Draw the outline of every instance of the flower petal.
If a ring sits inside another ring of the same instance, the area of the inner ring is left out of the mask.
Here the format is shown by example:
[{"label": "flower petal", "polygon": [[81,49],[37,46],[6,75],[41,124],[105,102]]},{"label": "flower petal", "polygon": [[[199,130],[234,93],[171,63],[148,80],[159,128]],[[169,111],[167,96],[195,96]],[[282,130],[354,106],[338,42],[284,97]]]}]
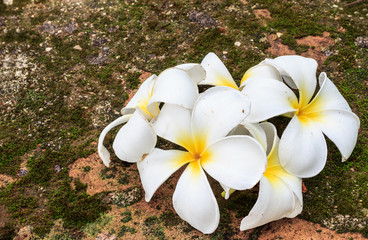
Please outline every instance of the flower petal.
[{"label": "flower petal", "polygon": [[215,231],[219,223],[219,219],[220,217],[218,205],[204,172],[197,161],[196,161],[189,164],[181,176],[177,184],[173,197],[173,205],[175,210],[182,219],[186,221],[192,226],[205,234],[209,234]]},{"label": "flower petal", "polygon": [[[274,59],[267,59],[263,62],[274,66],[279,70],[281,75],[284,76],[290,77],[297,87],[299,91],[299,102],[301,102],[301,106],[307,105],[314,93],[316,88],[316,77],[317,63],[314,59],[305,57],[292,55],[293,56],[284,56],[278,57]],[[286,78],[284,79],[289,85],[290,81]]]},{"label": "flower petal", "polygon": [[118,158],[125,161],[130,162],[136,162],[141,160],[144,154],[147,154],[151,152],[156,144],[157,138],[155,132],[148,122],[143,116],[140,110],[137,109],[134,113],[130,120],[121,128],[115,138],[113,144],[113,148]]},{"label": "flower petal", "polygon": [[327,76],[324,72],[320,74],[319,79],[319,83],[321,87],[320,89],[314,98],[311,102],[303,111],[309,112],[320,111],[326,109],[341,109],[349,111],[351,111],[351,110],[347,102],[344,98],[340,93],[336,87],[332,82]]},{"label": "flower petal", "polygon": [[319,112],[318,113],[318,119],[312,119],[316,122],[314,124],[319,127],[322,131],[331,141],[335,143],[342,155],[342,161],[347,160],[350,156],[356,144],[357,140],[358,131],[360,124],[359,119],[353,112],[339,109],[329,109]]},{"label": "flower petal", "polygon": [[156,148],[142,160],[137,163],[137,164],[142,184],[145,191],[145,199],[148,203],[152,197],[155,192],[161,185],[164,182],[176,171],[182,166],[192,159],[192,155],[187,152],[176,150],[163,150]]},{"label": "flower petal", "polygon": [[249,122],[259,122],[286,113],[294,111],[298,104],[298,100],[292,90],[283,83],[279,81],[273,79],[263,78],[251,78],[244,82],[244,87],[242,93],[246,94],[249,98],[251,102],[251,110],[249,115],[246,120]]},{"label": "flower petal", "polygon": [[242,190],[252,188],[261,178],[266,168],[267,160],[266,154],[262,146],[253,138],[249,136],[230,136],[222,139],[209,146],[201,157],[201,164],[205,171],[215,179],[221,183],[231,188],[238,190]]},{"label": "flower petal", "polygon": [[261,63],[247,70],[243,77],[242,76],[240,87],[242,87],[247,79],[255,77],[258,78],[263,78],[274,79],[280,81],[282,81],[281,75],[280,74],[275,67],[272,66],[272,65]]},{"label": "flower petal", "polygon": [[104,164],[108,167],[109,167],[110,161],[110,154],[107,149],[103,146],[103,142],[106,135],[111,129],[121,124],[125,123],[131,118],[132,114],[128,114],[130,115],[124,115],[115,120],[103,129],[103,130],[100,135],[98,143],[98,153]]},{"label": "flower petal", "polygon": [[200,82],[200,84],[204,85],[225,86],[231,87],[235,89],[238,89],[238,87],[231,75],[224,64],[222,62],[215,54],[211,52],[212,53],[208,53],[201,63],[206,72],[206,77],[204,81]]},{"label": "flower petal", "polygon": [[188,109],[192,109],[195,102],[198,96],[198,88],[189,75],[183,70],[176,68],[171,68],[164,71],[158,76],[153,89],[153,93],[147,107],[150,112],[157,111],[158,105],[160,103],[165,103],[176,104],[180,106]]},{"label": "flower petal", "polygon": [[206,78],[206,73],[204,69],[201,64],[191,63],[187,63],[189,64],[183,64],[175,66],[175,68],[178,68],[185,71],[191,78],[195,84],[197,84],[202,81]]},{"label": "flower petal", "polygon": [[219,86],[221,87],[214,87],[207,90],[200,95],[193,109],[192,118],[192,130],[194,139],[197,143],[201,142],[203,146],[198,148],[204,150],[204,147],[212,143],[225,136],[247,116],[250,108],[249,99],[238,91],[228,87]]},{"label": "flower petal", "polygon": [[157,135],[183,147],[192,152],[195,147],[193,143],[191,131],[191,111],[185,108],[183,108],[177,105],[165,104],[162,108],[160,113],[156,120],[153,120],[153,127],[157,134]]},{"label": "flower petal", "polygon": [[[276,220],[286,217],[294,217],[295,214],[294,211],[296,203],[298,200],[295,196],[293,192],[280,178],[276,178],[271,181],[263,176],[260,182],[260,186],[259,195],[256,203],[248,215],[241,221],[240,230],[242,231],[254,228],[270,222]],[[290,214],[294,214],[291,216]],[[301,186],[301,180],[300,183]]]},{"label": "flower petal", "polygon": [[297,199],[295,201],[295,208],[292,214],[297,214],[301,213],[303,200],[302,195],[302,179],[295,176],[289,173],[280,165],[279,154],[279,139],[277,135],[276,127],[273,124],[266,122],[260,124],[264,130],[267,136],[268,144],[269,147],[267,151],[268,155],[267,169],[264,175],[271,181],[274,177],[281,179],[289,188],[293,192]]},{"label": "flower petal", "polygon": [[301,120],[296,116],[294,116],[284,131],[280,141],[279,154],[281,165],[289,172],[299,177],[304,178],[312,177],[318,174],[322,170],[325,165],[327,157],[327,146],[323,135],[319,127],[312,123],[313,121],[306,119]]},{"label": "flower petal", "polygon": [[142,111],[146,110],[147,106],[146,106],[150,98],[152,93],[152,89],[155,82],[157,76],[156,75],[152,75],[146,80],[142,83],[138,90],[133,97],[128,103],[121,111],[122,115],[129,114],[135,113],[134,112],[137,107],[140,107]]},{"label": "flower petal", "polygon": [[263,150],[267,150],[267,140],[266,135],[264,131],[259,123],[252,123],[248,122],[246,119],[243,121],[229,133],[229,137],[231,135],[246,135],[254,137],[262,146],[265,149]]}]

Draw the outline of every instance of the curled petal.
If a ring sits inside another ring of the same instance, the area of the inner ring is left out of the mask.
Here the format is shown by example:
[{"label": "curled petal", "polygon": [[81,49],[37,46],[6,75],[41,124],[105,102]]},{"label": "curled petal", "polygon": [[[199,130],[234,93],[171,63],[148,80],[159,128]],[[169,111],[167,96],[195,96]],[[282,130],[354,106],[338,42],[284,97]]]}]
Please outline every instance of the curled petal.
[{"label": "curled petal", "polygon": [[212,53],[208,53],[201,63],[206,72],[206,77],[204,81],[200,82],[200,84],[204,85],[225,86],[231,87],[235,89],[239,89],[226,67],[219,58],[215,54],[211,52]]},{"label": "curled petal", "polygon": [[218,205],[204,172],[197,161],[196,161],[189,164],[181,176],[177,184],[173,197],[173,205],[175,210],[182,219],[186,221],[192,226],[205,234],[209,234],[215,231],[219,223],[219,219],[220,217]]},{"label": "curled petal", "polygon": [[250,104],[248,98],[238,91],[228,87],[221,87],[214,87],[209,89],[200,95],[193,110],[192,117],[192,130],[196,143],[201,142],[203,146],[198,146],[198,148],[204,150],[204,147],[207,146],[225,136],[244,119],[249,114]]},{"label": "curled petal", "polygon": [[299,101],[302,107],[303,106],[307,105],[314,93],[316,88],[316,77],[317,63],[314,59],[310,58],[306,58],[301,56],[284,56],[278,57],[274,59],[267,59],[263,62],[275,66],[280,72],[283,77],[286,76],[285,81],[292,86],[295,84],[299,91]]},{"label": "curled petal", "polygon": [[206,73],[204,69],[201,64],[189,63],[187,64],[183,64],[175,66],[175,68],[178,68],[185,71],[191,78],[194,83],[197,84],[202,81],[206,78]]},{"label": "curled petal", "polygon": [[251,110],[249,115],[246,120],[249,122],[259,122],[286,113],[295,111],[298,104],[298,100],[292,90],[283,83],[279,81],[273,79],[261,78],[251,78],[244,82],[244,87],[242,93],[247,95],[251,102]]},{"label": "curled petal", "polygon": [[186,71],[176,68],[171,68],[164,71],[158,76],[153,89],[153,93],[151,99],[149,100],[147,109],[151,112],[158,111],[158,107],[159,103],[164,103],[175,104],[188,109],[192,109],[195,102],[198,96],[198,90],[197,86],[186,72]]},{"label": "curled petal", "polygon": [[130,120],[119,131],[115,138],[113,144],[113,148],[118,158],[125,161],[130,162],[136,162],[141,160],[144,154],[149,154],[153,149],[156,144],[157,138],[155,132],[146,119],[142,115],[141,111],[136,110]]},{"label": "curled petal", "polygon": [[276,128],[270,123],[260,123],[267,136],[269,151],[267,168],[260,182],[260,189],[258,198],[256,203],[250,212],[249,215],[242,220],[240,229],[245,230],[257,227],[272,221],[287,217],[292,218],[299,214],[302,210],[302,180],[299,178],[285,171],[280,164],[278,151],[279,147],[279,140],[276,133]]},{"label": "curled petal", "polygon": [[191,111],[185,108],[183,108],[177,105],[165,104],[156,120],[153,121],[153,127],[157,134],[157,135],[183,147],[190,151],[194,151],[194,147],[192,137],[190,120],[191,122]]},{"label": "curled petal", "polygon": [[138,162],[137,164],[142,184],[145,191],[145,199],[148,203],[152,197],[155,192],[159,187],[163,183],[177,170],[186,163],[191,160],[191,155],[186,152],[177,150],[167,150],[167,151],[155,148],[151,153],[146,156],[143,160]]},{"label": "curled petal", "polygon": [[266,135],[264,131],[259,123],[252,123],[248,122],[246,119],[243,121],[235,128],[228,134],[231,135],[246,135],[254,137],[262,146],[265,149],[263,150],[267,150],[267,140]]},{"label": "curled petal", "polygon": [[254,139],[249,136],[229,136],[218,141],[209,146],[201,158],[201,164],[205,171],[215,179],[226,186],[238,190],[242,190],[252,188],[261,178],[266,168],[267,160],[266,154],[262,146]]},{"label": "curled petal", "polygon": [[268,155],[268,159],[267,168],[265,174],[264,174],[270,182],[273,178],[273,176],[277,178],[282,179],[283,183],[287,185],[292,192],[293,192],[297,199],[295,199],[295,208],[293,212],[289,217],[293,214],[297,214],[301,213],[303,200],[302,195],[302,179],[295,176],[289,173],[283,169],[280,163],[279,156],[279,140],[275,126],[273,124],[266,122],[260,124],[265,132],[267,136],[268,144],[268,149],[267,151]]},{"label": "curled petal", "polygon": [[324,72],[320,74],[319,79],[319,83],[321,87],[320,89],[314,98],[311,102],[304,110],[305,111],[310,112],[321,111],[325,109],[342,109],[347,111],[351,111],[351,110],[347,102],[344,98],[340,93],[336,87],[332,82],[326,75]]},{"label": "curled petal", "polygon": [[318,174],[322,170],[325,165],[327,157],[327,146],[323,135],[319,127],[314,124],[313,121],[306,119],[299,119],[298,116],[294,116],[284,131],[280,141],[279,154],[281,165],[289,172],[299,177],[304,178],[312,177]]},{"label": "curled petal", "polygon": [[232,189],[229,187],[221,183],[220,182],[221,187],[225,190],[221,193],[221,196],[227,200],[233,192],[237,191],[233,189]]},{"label": "curled petal", "polygon": [[[136,93],[126,106],[121,111],[122,115],[129,114],[135,113],[134,112],[137,107],[140,107],[143,112],[144,115],[149,113],[145,113],[145,112],[147,108],[147,104],[152,94],[152,89],[155,82],[157,76],[156,75],[152,75],[146,80],[142,83],[140,87]],[[148,118],[150,118],[149,115]]]},{"label": "curled petal", "polygon": [[110,161],[110,154],[106,148],[104,147],[103,142],[106,135],[111,129],[117,126],[127,122],[130,119],[132,115],[130,114],[128,115],[126,115],[122,116],[115,120],[103,129],[103,130],[100,135],[98,143],[98,153],[104,164],[108,167],[109,167]]},{"label": "curled petal", "polygon": [[[241,221],[240,230],[242,231],[254,228],[270,222],[276,220],[286,217],[295,217],[295,212],[296,204],[298,204],[298,200],[293,192],[288,186],[281,178],[274,178],[270,180],[266,177],[262,177],[260,184],[259,196],[255,205],[247,216]],[[301,185],[301,181],[299,178],[295,178],[296,181]],[[297,207],[299,211],[302,209]]]},{"label": "curled petal", "polygon": [[272,66],[272,65],[261,63],[247,70],[243,77],[242,76],[240,87],[244,86],[245,81],[250,78],[254,77],[259,78],[263,78],[274,79],[280,81],[282,81],[282,79],[280,74],[275,67]]},{"label": "curled petal", "polygon": [[316,121],[314,124],[319,127],[322,131],[331,141],[335,143],[342,155],[342,159],[343,161],[347,160],[350,156],[356,144],[357,139],[358,131],[360,124],[359,118],[353,113],[349,111],[338,109],[329,109],[319,112],[318,113],[318,119],[312,119]]}]

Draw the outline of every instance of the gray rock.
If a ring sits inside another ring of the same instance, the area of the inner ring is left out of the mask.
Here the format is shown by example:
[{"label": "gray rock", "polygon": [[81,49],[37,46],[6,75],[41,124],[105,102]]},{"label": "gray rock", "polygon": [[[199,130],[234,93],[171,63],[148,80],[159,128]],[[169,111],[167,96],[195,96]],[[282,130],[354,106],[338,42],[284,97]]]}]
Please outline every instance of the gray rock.
[{"label": "gray rock", "polygon": [[26,169],[19,169],[18,172],[18,176],[22,177],[26,175],[28,172],[28,170]]},{"label": "gray rock", "polygon": [[109,193],[104,200],[111,204],[117,205],[122,207],[126,207],[134,204],[140,201],[143,197],[143,193],[141,188],[139,187],[133,187],[123,191],[119,191]]},{"label": "gray rock", "polygon": [[212,27],[217,25],[216,21],[209,15],[205,13],[196,11],[192,11],[194,12],[189,13],[189,19],[190,21],[195,23],[203,27]]},{"label": "gray rock", "polygon": [[359,47],[364,48],[368,48],[368,37],[357,37],[355,41],[355,44]]}]

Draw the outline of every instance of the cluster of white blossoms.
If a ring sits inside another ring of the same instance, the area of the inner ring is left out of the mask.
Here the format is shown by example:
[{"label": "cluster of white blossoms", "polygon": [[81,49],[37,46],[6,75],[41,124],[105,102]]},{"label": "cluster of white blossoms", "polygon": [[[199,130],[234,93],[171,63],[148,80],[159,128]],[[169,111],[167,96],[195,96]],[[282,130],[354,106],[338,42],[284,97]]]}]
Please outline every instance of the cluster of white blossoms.
[{"label": "cluster of white blossoms", "polygon": [[[121,160],[137,164],[145,195],[146,201],[150,201],[156,190],[176,171],[186,164],[185,169],[179,179],[173,195],[173,206],[178,215],[192,226],[206,234],[214,232],[219,224],[220,217],[218,204],[207,178],[207,174],[220,183],[224,190],[226,200],[234,190],[248,190],[259,183],[259,196],[249,215],[242,220],[239,230],[247,230],[286,217],[291,218],[301,213],[303,204],[302,191],[302,178],[314,177],[324,168],[327,157],[327,147],[324,134],[334,143],[341,152],[343,162],[350,156],[356,143],[360,123],[358,118],[351,110],[346,101],[325,73],[318,75],[319,89],[316,94],[317,80],[316,76],[317,64],[315,60],[299,56],[283,56],[273,59],[267,59],[247,71],[238,86],[225,66],[214,53],[209,53],[200,64],[184,64],[167,69],[157,76],[153,75],[143,83],[135,95],[122,111],[122,116],[107,126],[101,134],[98,146],[99,155],[107,167],[110,163],[110,154],[103,144],[103,140],[110,129],[121,124],[126,123],[118,132],[113,143],[113,148],[117,157]],[[275,125],[266,120],[277,116],[292,118],[279,139]],[[180,146],[184,149],[163,150],[156,147],[158,136]],[[204,92],[199,92],[198,85],[213,85]]]}]

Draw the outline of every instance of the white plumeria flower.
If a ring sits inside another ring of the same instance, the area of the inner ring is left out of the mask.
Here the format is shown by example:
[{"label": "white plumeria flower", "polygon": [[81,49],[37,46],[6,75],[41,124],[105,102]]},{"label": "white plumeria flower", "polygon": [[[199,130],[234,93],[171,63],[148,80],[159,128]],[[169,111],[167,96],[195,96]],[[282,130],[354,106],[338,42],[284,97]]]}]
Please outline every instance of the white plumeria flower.
[{"label": "white plumeria flower", "polygon": [[[259,195],[256,203],[248,215],[242,221],[240,227],[240,231],[248,230],[285,217],[292,218],[301,213],[303,204],[302,193],[302,179],[291,174],[284,170],[280,163],[278,152],[279,144],[279,140],[275,126],[273,124],[266,122],[258,124],[251,124],[244,122],[231,132],[234,134],[244,134],[251,135],[257,139],[265,149],[268,155],[267,167],[260,181],[259,188]],[[227,199],[234,190],[224,186],[225,192],[225,198]]]},{"label": "white plumeria flower", "polygon": [[137,92],[122,111],[123,115],[108,125],[102,132],[99,138],[98,148],[98,152],[105,165],[109,167],[110,161],[110,154],[107,149],[103,146],[103,141],[107,133],[113,128],[127,122],[119,131],[113,143],[113,148],[118,158],[128,162],[137,162],[146,154],[152,151],[156,144],[157,138],[155,132],[150,125],[149,121],[157,117],[160,111],[159,104],[162,103],[176,104],[184,108],[192,109],[195,102],[198,96],[198,90],[197,83],[201,81],[205,78],[205,70],[198,64],[183,64],[163,71],[159,76],[153,75],[145,81],[141,85]]},{"label": "white plumeria flower", "polygon": [[225,136],[246,117],[249,110],[249,102],[245,96],[238,91],[228,87],[214,87],[206,91],[199,96],[192,111],[181,107],[177,105],[165,104],[153,126],[158,135],[186,149],[188,151],[176,150],[163,150],[156,148],[142,160],[138,162],[138,168],[145,193],[145,198],[148,202],[161,184],[183,165],[188,164],[177,184],[173,197],[173,206],[179,216],[195,228],[207,234],[212,232],[217,228],[219,221],[219,211],[217,202],[208,181],[204,170],[214,179],[227,186],[239,190],[252,188],[259,180],[265,170],[267,158],[265,152],[260,144],[250,136]]},{"label": "white plumeria flower", "polygon": [[281,137],[279,152],[281,164],[286,170],[295,175],[301,177],[312,177],[319,173],[323,168],[326,162],[327,156],[327,146],[323,133],[335,143],[342,155],[342,160],[345,161],[351,154],[356,144],[358,131],[360,123],[358,118],[351,110],[347,102],[324,72],[320,74],[319,79],[320,89],[312,100],[316,87],[316,74],[317,64],[315,60],[299,56],[283,56],[273,59],[268,59],[263,62],[272,65],[277,68],[285,81],[292,87],[298,89],[299,95],[299,99],[294,93],[286,84],[273,78],[259,78],[255,76],[249,78],[243,83],[244,87],[242,92],[250,98],[252,106],[251,112],[247,119],[254,122],[259,122],[280,115],[293,117]]},{"label": "white plumeria flower", "polygon": [[202,85],[225,86],[227,86],[238,90],[242,88],[245,79],[249,78],[253,76],[268,78],[272,78],[281,79],[280,75],[276,68],[270,65],[266,64],[259,64],[249,69],[241,80],[240,87],[238,87],[227,68],[223,63],[218,57],[217,55],[212,52],[207,54],[201,63],[206,72],[206,78],[198,84]]}]

